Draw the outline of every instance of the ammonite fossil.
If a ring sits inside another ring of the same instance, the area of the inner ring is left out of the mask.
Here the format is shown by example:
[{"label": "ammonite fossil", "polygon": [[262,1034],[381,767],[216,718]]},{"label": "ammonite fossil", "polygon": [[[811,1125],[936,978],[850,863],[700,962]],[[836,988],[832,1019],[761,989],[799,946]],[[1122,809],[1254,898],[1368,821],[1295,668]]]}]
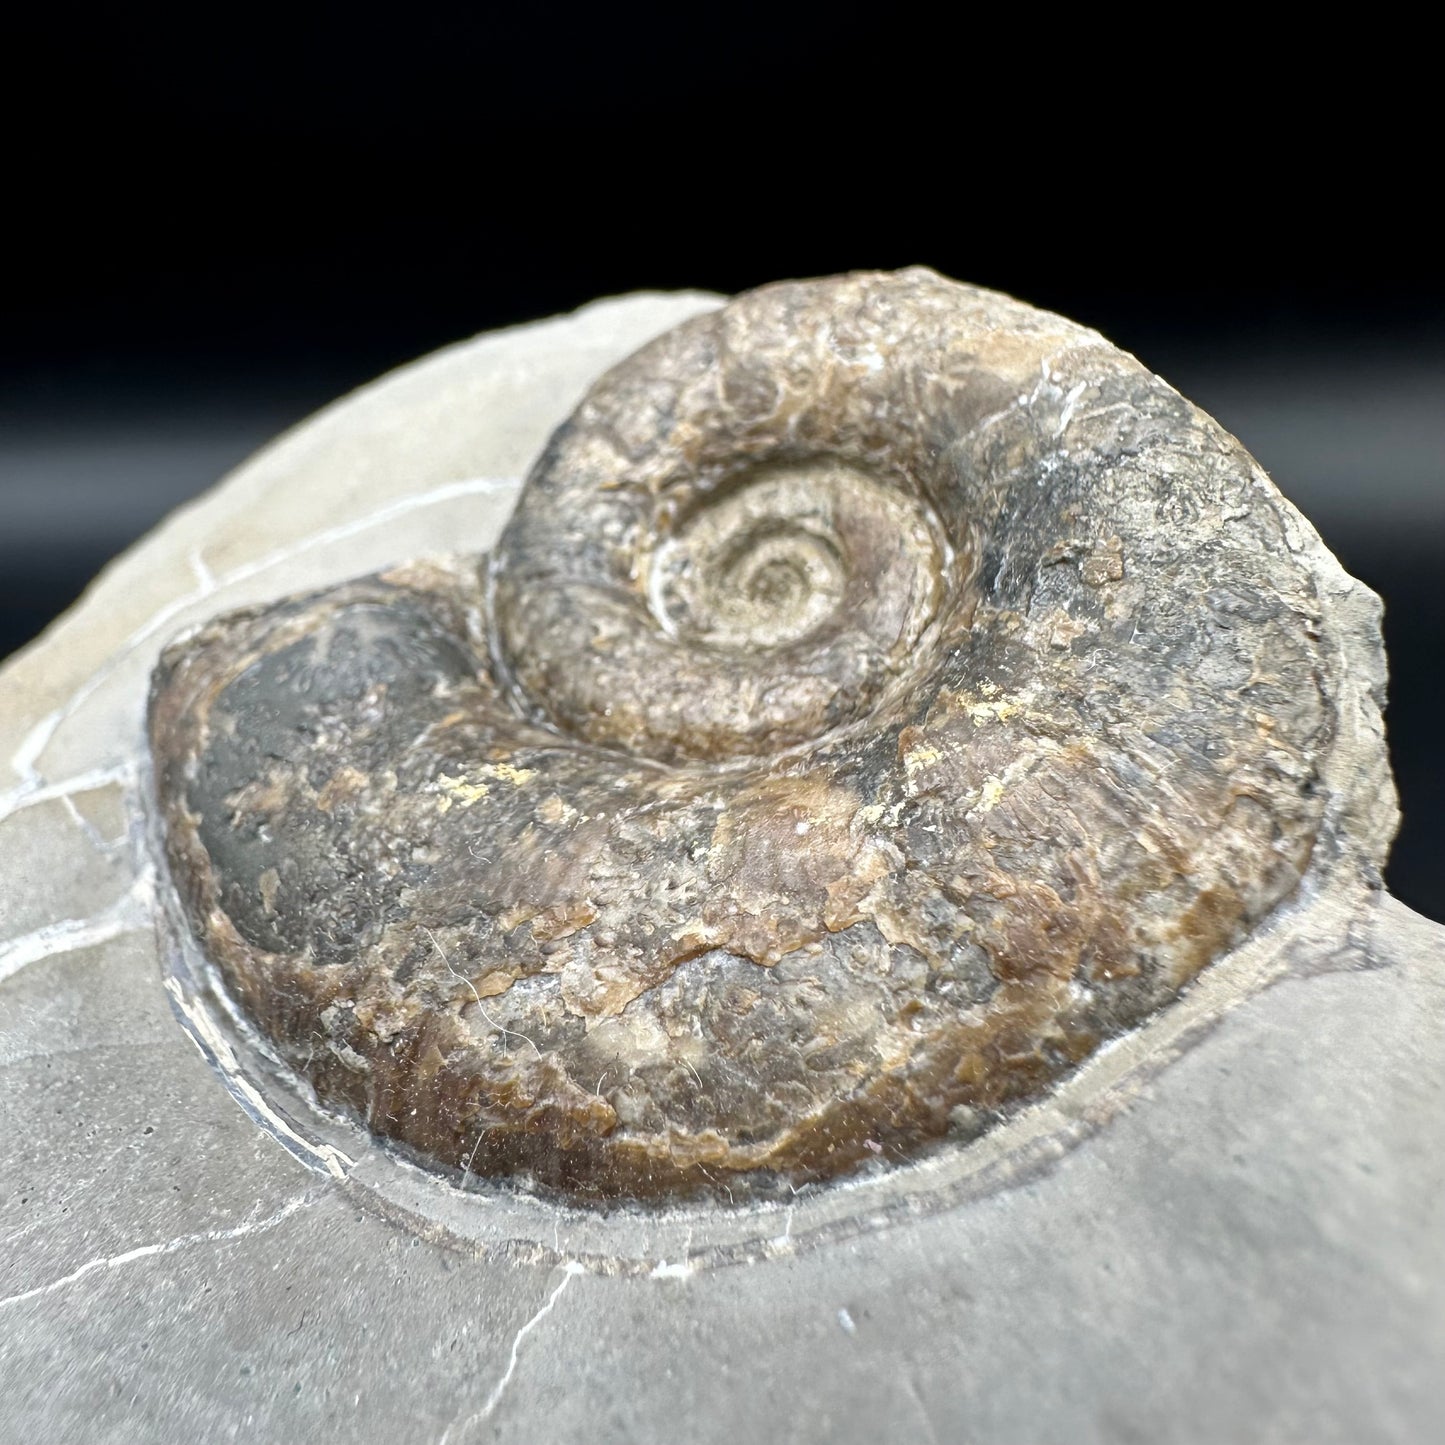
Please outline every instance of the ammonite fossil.
[{"label": "ammonite fossil", "polygon": [[1222,428],[1097,334],[1004,297],[916,270],[768,286],[676,328],[603,377],[550,442],[492,556],[423,562],[216,621],[169,649],[155,679],[150,726],[169,860],[192,927],[236,1004],[319,1096],[430,1163],[485,1178],[515,1177],[579,1198],[754,1195],[904,1158],[938,1139],[969,1139],[1163,1005],[1298,887],[1330,804],[1320,767],[1336,726],[1315,590],[1268,479]]}]

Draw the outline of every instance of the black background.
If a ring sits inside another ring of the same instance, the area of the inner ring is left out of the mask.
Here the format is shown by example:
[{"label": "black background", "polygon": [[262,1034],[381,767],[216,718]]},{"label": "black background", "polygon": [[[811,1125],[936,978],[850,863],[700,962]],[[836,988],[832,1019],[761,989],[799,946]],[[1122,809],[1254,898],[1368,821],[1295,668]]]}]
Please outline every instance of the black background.
[{"label": "black background", "polygon": [[1445,622],[1438,584],[1445,533],[1445,290],[1435,209],[1438,131],[1405,34],[1289,37],[1269,52],[1255,29],[1218,18],[1180,42],[1097,12],[1071,25],[1024,14],[1008,34],[975,11],[940,22],[910,10],[820,16],[750,7],[654,13],[346,8],[129,10],[94,7],[32,9],[10,22],[3,48],[5,296],[0,342],[0,656],[23,644],[71,601],[104,561],[286,424],[386,368],[474,332],[571,308],[603,293],[684,286],[733,291],[781,277],[920,262],[1076,317],[1137,354],[1241,436],[1348,566],[1385,596],[1392,671],[1390,731],[1406,817],[1389,875],[1393,890],[1420,911],[1445,918],[1445,782],[1436,735]]}]

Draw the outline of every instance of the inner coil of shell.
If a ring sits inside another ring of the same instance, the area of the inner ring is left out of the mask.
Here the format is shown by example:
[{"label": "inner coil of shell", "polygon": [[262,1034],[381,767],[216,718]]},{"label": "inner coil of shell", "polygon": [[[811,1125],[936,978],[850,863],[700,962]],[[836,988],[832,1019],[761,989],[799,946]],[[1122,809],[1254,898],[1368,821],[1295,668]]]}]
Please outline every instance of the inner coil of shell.
[{"label": "inner coil of shell", "polygon": [[549,442],[490,558],[425,563],[221,619],[168,650],[154,682],[150,727],[170,865],[193,928],[236,1003],[319,1095],[432,1164],[482,1178],[514,1177],[582,1199],[713,1194],[737,1200],[905,1158],[936,1139],[969,1139],[1171,999],[1299,883],[1326,805],[1317,766],[1332,734],[1311,578],[1290,552],[1272,486],[1234,440],[1135,361],[1087,330],[998,295],[914,270],[765,287],[667,333],[602,378]]}]

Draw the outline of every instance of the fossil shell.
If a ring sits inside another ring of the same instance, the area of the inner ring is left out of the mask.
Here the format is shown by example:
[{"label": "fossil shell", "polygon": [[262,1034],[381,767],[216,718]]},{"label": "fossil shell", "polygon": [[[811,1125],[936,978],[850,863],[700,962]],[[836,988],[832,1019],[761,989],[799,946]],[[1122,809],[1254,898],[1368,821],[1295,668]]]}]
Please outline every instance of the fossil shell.
[{"label": "fossil shell", "polygon": [[998,295],[913,270],[768,286],[671,331],[602,378],[545,449],[493,556],[421,563],[216,621],[168,650],[154,681],[150,727],[166,849],[192,927],[236,1003],[318,1095],[428,1161],[483,1177],[519,1176],[579,1198],[760,1193],[906,1157],[934,1139],[968,1139],[1171,999],[1299,885],[1321,829],[1334,721],[1313,577],[1293,554],[1277,494],[1238,443],[1134,360],[1087,330]]}]

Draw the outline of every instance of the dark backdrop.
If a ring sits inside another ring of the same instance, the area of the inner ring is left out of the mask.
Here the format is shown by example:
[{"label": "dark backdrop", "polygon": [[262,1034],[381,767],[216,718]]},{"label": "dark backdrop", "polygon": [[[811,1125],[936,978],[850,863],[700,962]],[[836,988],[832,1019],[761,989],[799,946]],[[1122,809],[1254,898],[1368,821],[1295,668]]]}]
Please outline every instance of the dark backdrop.
[{"label": "dark backdrop", "polygon": [[[1353,571],[1385,596],[1393,675],[1389,726],[1406,814],[1390,883],[1415,908],[1445,918],[1445,781],[1435,737],[1444,618],[1437,584],[1445,525],[1445,294],[1425,169],[1412,169],[1407,44],[1380,53],[1356,30],[1333,56],[1261,53],[1258,35],[1220,28],[1169,48],[1096,14],[1066,33],[1025,19],[1016,34],[984,36],[969,15],[942,26],[901,10],[813,22],[751,7],[655,15],[369,10],[355,5],[291,10],[32,9],[13,23],[5,47],[5,300],[0,342],[0,656],[24,643],[70,602],[104,561],[286,424],[381,370],[465,335],[640,287],[702,286],[730,292],[774,278],[921,262],[1080,318],[1136,353],[1240,435]],[[1363,99],[1362,77],[1390,88]]]}]

